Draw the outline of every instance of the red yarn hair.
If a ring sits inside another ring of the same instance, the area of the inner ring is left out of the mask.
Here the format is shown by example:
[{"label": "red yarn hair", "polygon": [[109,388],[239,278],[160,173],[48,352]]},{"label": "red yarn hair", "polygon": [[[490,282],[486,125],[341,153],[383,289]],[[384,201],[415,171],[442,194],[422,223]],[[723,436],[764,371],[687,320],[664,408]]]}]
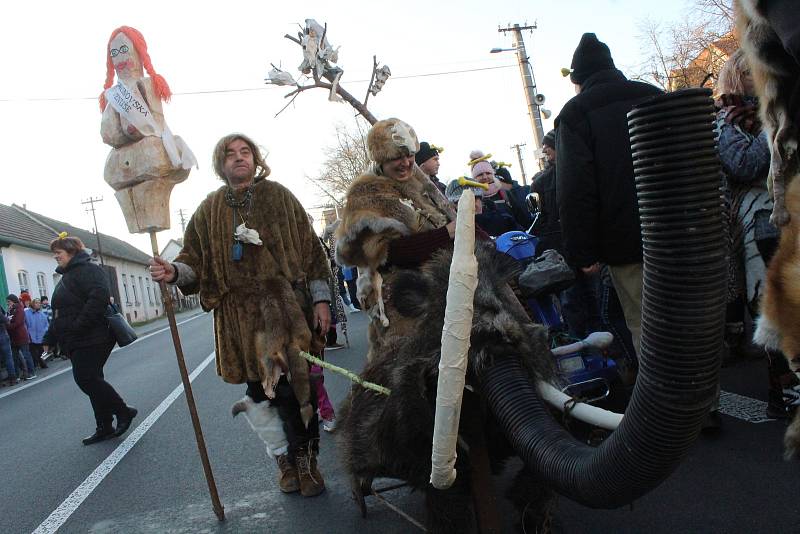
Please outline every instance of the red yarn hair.
[{"label": "red yarn hair", "polygon": [[166,81],[161,75],[156,73],[152,65],[147,49],[147,44],[142,34],[134,28],[127,26],[121,26],[113,31],[109,39],[107,46],[107,69],[104,90],[99,97],[100,108],[102,113],[107,103],[103,92],[113,85],[115,72],[110,53],[110,42],[120,33],[124,33],[131,41],[142,62],[143,67],[153,81],[153,85],[156,96],[162,101],[169,102],[171,95],[171,91]]}]

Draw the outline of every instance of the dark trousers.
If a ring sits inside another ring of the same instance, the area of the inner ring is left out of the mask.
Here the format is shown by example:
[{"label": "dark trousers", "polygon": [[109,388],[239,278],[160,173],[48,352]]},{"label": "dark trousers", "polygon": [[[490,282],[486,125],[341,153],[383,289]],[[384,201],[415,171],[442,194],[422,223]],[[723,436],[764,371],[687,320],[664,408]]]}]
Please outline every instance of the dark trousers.
[{"label": "dark trousers", "polygon": [[285,375],[280,378],[277,386],[274,399],[268,399],[260,382],[247,382],[247,389],[246,394],[256,402],[264,402],[269,400],[270,405],[277,408],[282,421],[289,445],[288,455],[293,462],[298,450],[306,449],[310,446],[316,454],[319,448],[319,424],[317,412],[318,402],[316,392],[316,380],[312,378],[310,382],[310,402],[313,408],[314,412],[307,429],[300,418],[300,405]]},{"label": "dark trousers", "polygon": [[122,412],[126,406],[124,401],[113,387],[104,378],[103,368],[113,348],[115,342],[109,342],[104,344],[74,349],[70,351],[74,381],[82,391],[89,397],[98,427],[109,426],[113,423],[113,416]]},{"label": "dark trousers", "polygon": [[600,279],[599,274],[586,275],[578,269],[576,273],[575,283],[560,294],[562,316],[567,324],[568,334],[577,339],[583,339],[590,333],[595,332],[601,329],[599,290]]},{"label": "dark trousers", "polygon": [[347,288],[350,298],[350,300],[353,306],[358,309],[361,309],[361,306],[358,300],[357,295],[357,288],[356,279],[346,281]]},{"label": "dark trousers", "polygon": [[35,366],[45,370],[48,366],[42,359],[43,349],[43,345],[38,343],[30,343],[29,348],[33,362],[34,362]]}]

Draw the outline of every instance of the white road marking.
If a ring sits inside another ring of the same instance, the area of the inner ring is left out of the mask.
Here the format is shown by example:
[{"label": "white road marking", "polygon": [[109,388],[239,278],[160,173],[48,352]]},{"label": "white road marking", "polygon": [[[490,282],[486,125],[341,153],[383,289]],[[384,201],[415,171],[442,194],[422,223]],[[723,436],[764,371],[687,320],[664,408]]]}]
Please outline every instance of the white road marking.
[{"label": "white road marking", "polygon": [[[19,384],[11,389],[0,394],[0,399],[12,395],[41,383],[67,372],[71,371],[71,365],[69,367],[36,379]],[[140,337],[130,345],[123,347],[115,347],[112,351],[112,353],[122,350],[134,345],[139,342],[152,336],[170,329],[169,325],[167,327],[154,331]],[[179,326],[202,316],[206,315],[206,313],[200,313],[176,324]]]},{"label": "white road marking", "polygon": [[720,391],[719,408],[720,413],[737,418],[750,423],[761,423],[775,421],[775,419],[771,419],[766,416],[767,403],[759,400],[729,392]]},{"label": "white road marking", "polygon": [[[51,534],[56,532],[91,494],[104,479],[184,391],[183,384],[179,384],[148,416],[128,436],[74,491],[37,527],[33,534]],[[213,352],[188,376],[191,383],[214,359],[215,353]]]}]

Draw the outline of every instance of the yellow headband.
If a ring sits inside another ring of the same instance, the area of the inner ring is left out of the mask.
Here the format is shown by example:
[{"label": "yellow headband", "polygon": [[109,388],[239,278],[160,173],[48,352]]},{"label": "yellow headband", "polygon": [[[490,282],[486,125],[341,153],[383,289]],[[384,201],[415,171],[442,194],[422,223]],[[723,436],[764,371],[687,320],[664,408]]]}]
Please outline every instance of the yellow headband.
[{"label": "yellow headband", "polygon": [[65,231],[63,231],[59,233],[58,236],[59,239],[63,239],[67,237],[68,237],[68,233]]},{"label": "yellow headband", "polygon": [[497,167],[498,168],[507,167],[511,167],[512,165],[511,163],[501,162],[503,161],[499,161],[495,163]]},{"label": "yellow headband", "polygon": [[439,153],[443,153],[444,151],[444,149],[445,148],[436,146],[437,145],[430,144],[430,149]]},{"label": "yellow headband", "polygon": [[472,167],[479,162],[488,160],[493,155],[490,153],[478,158],[477,158],[468,162],[468,166]]}]

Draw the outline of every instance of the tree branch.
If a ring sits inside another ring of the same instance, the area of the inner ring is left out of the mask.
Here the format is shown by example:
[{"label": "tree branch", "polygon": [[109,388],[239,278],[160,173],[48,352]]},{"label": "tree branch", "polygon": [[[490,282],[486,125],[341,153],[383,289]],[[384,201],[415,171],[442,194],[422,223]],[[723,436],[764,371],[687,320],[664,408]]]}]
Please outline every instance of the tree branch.
[{"label": "tree branch", "polygon": [[301,46],[302,46],[302,44],[300,40],[288,34],[285,34],[284,37],[292,41]]}]

